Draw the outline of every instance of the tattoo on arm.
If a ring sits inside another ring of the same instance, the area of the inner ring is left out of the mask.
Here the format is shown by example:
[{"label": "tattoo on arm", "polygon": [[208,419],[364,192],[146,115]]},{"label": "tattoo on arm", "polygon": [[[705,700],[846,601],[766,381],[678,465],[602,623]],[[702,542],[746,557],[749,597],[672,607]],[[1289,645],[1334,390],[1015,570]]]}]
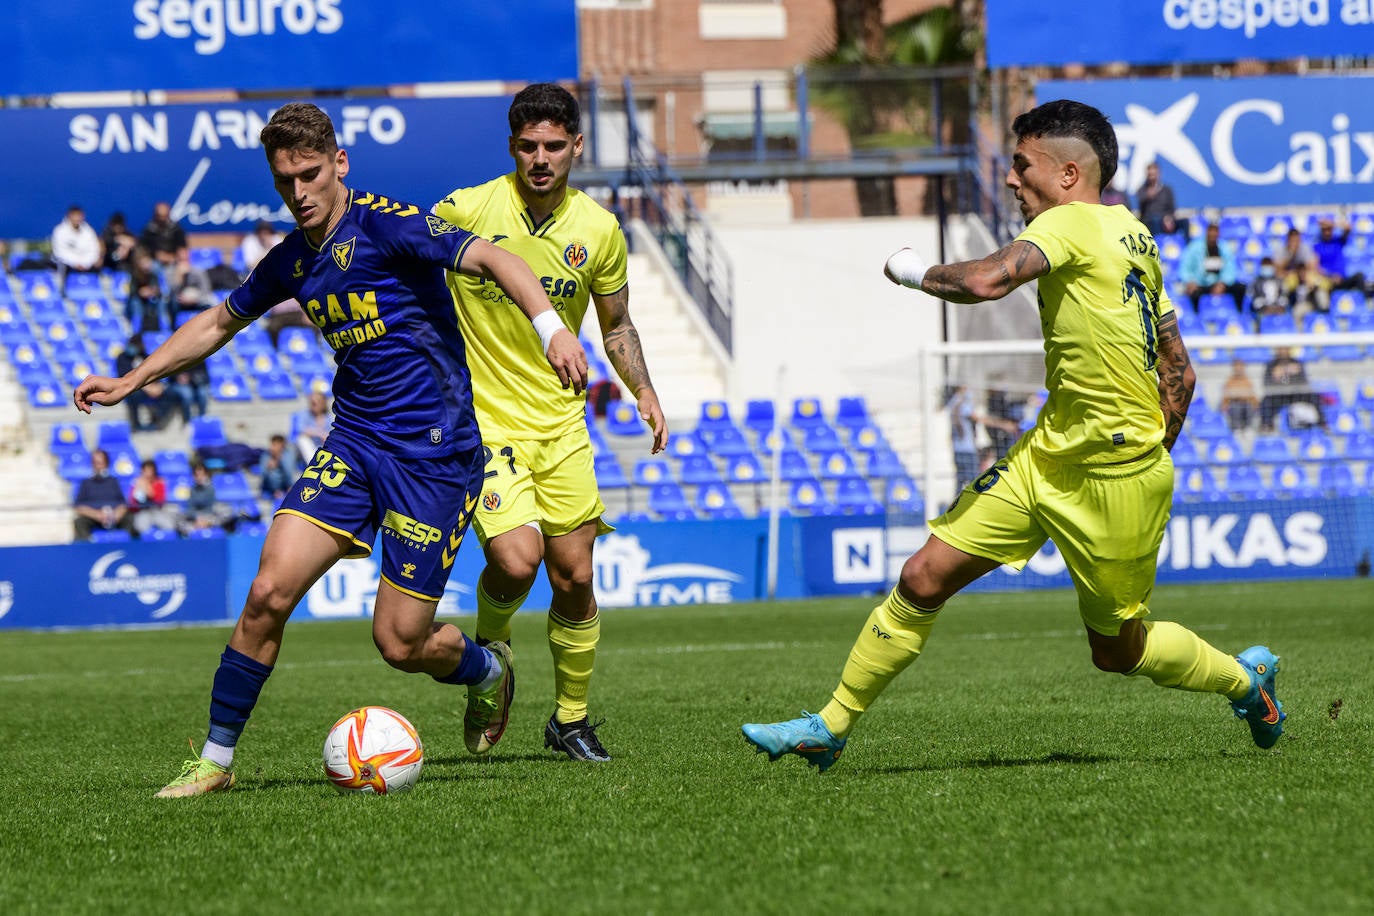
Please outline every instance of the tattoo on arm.
[{"label": "tattoo on arm", "polygon": [[1049,272],[1050,264],[1037,245],[1025,241],[1017,240],[982,259],[932,267],[926,272],[922,285],[922,290],[947,301],[961,303],[973,303],[1001,298],[1019,286]]},{"label": "tattoo on arm", "polygon": [[594,296],[607,356],[618,375],[636,398],[643,390],[652,386],[643,354],[639,336],[630,318],[628,310],[628,285],[617,292],[604,296]]},{"label": "tattoo on arm", "polygon": [[1165,425],[1164,446],[1171,450],[1181,432],[1194,391],[1196,378],[1188,353],[1178,329],[1176,317],[1170,313],[1160,324],[1158,329],[1159,345],[1158,371],[1160,403]]}]

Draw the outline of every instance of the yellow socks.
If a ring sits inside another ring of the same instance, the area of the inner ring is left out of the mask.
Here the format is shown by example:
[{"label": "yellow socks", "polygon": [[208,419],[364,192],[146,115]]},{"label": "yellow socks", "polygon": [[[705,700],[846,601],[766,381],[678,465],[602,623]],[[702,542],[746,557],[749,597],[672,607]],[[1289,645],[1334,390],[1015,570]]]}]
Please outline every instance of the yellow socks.
[{"label": "yellow socks", "polygon": [[1157,685],[1191,691],[1218,693],[1234,700],[1244,697],[1250,688],[1249,676],[1237,660],[1215,648],[1181,625],[1166,621],[1144,621],[1143,625],[1146,633],[1144,652],[1140,661],[1127,675],[1147,677]]},{"label": "yellow socks", "polygon": [[564,723],[577,721],[587,717],[587,692],[594,665],[595,653],[600,634],[599,612],[586,621],[574,622],[565,620],[550,609],[547,627],[550,650],[553,659],[557,722]]},{"label": "yellow socks", "polygon": [[900,595],[895,587],[887,598],[872,611],[852,649],[833,697],[819,713],[827,728],[838,738],[846,737],[860,717],[897,674],[906,668],[922,650],[940,609],[920,609]]},{"label": "yellow socks", "polygon": [[508,602],[498,602],[486,593],[483,576],[479,576],[476,592],[478,613],[475,634],[480,639],[488,641],[503,641],[509,643],[511,633],[510,620],[513,615],[522,605],[528,596],[528,591]]}]

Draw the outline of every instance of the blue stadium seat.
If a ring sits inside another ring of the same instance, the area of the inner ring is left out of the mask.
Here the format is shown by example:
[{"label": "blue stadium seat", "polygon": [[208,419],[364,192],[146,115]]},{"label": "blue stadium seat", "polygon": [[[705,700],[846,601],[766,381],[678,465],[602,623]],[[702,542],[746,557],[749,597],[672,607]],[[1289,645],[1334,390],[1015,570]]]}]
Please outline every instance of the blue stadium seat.
[{"label": "blue stadium seat", "polygon": [[836,510],[827,497],[822,485],[813,478],[804,478],[791,481],[789,489],[788,506],[794,513],[824,515],[833,514]]},{"label": "blue stadium seat", "polygon": [[860,475],[855,462],[848,452],[838,451],[821,456],[819,467],[819,475],[822,480],[842,480]]},{"label": "blue stadium seat", "polygon": [[164,474],[168,503],[178,506],[183,506],[188,499],[194,485],[194,481],[189,473],[180,474]]},{"label": "blue stadium seat", "polygon": [[681,487],[675,482],[667,481],[654,484],[649,488],[648,503],[649,510],[666,520],[692,520],[696,516]]},{"label": "blue stadium seat", "polygon": [[1211,440],[1208,447],[1207,458],[1207,463],[1213,465],[1225,465],[1245,461],[1244,451],[1236,438],[1228,433],[1226,437],[1219,437]]},{"label": "blue stadium seat", "polygon": [[612,403],[608,408],[605,420],[606,431],[611,434],[619,436],[635,436],[643,434],[648,431],[648,427],[640,417],[636,405],[632,402],[622,400]]},{"label": "blue stadium seat", "polygon": [[1346,436],[1342,453],[1347,460],[1356,461],[1366,461],[1374,463],[1374,433],[1358,431]]},{"label": "blue stadium seat", "polygon": [[876,501],[866,479],[855,476],[839,479],[836,484],[834,503],[838,510],[847,514],[880,514],[884,511],[883,506]]},{"label": "blue stadium seat", "polygon": [[269,372],[255,373],[253,377],[257,390],[258,397],[263,400],[274,400],[278,401],[293,400],[297,397],[297,389],[289,374],[280,370],[274,370]]},{"label": "blue stadium seat", "polygon": [[674,434],[669,441],[667,454],[674,458],[684,459],[691,456],[703,456],[708,452],[707,447],[700,437],[694,432]]},{"label": "blue stadium seat", "polygon": [[1268,315],[1261,315],[1258,320],[1257,325],[1258,332],[1262,334],[1293,334],[1299,331],[1295,320],[1291,314],[1287,313]]},{"label": "blue stadium seat", "polygon": [[834,421],[837,426],[851,430],[872,425],[873,421],[867,407],[865,398],[860,396],[839,397]]},{"label": "blue stadium seat", "polygon": [[1290,215],[1282,213],[1268,215],[1264,222],[1263,234],[1271,239],[1282,239],[1294,226],[1294,221]]},{"label": "blue stadium seat", "polygon": [[218,248],[206,247],[191,247],[188,252],[189,260],[192,267],[207,271],[224,263],[223,254]]},{"label": "blue stadium seat", "polygon": [[1311,462],[1323,461],[1336,457],[1336,447],[1330,436],[1323,431],[1314,429],[1301,433],[1298,437],[1297,442],[1298,456],[1300,460]]},{"label": "blue stadium seat", "polygon": [[261,521],[244,521],[237,526],[234,532],[235,536],[242,537],[264,537],[268,530],[268,524]]},{"label": "blue stadium seat", "polygon": [[810,452],[822,455],[830,453],[844,451],[845,446],[837,431],[825,421],[821,420],[805,427],[802,439],[802,448]]},{"label": "blue stadium seat", "polygon": [[155,452],[152,457],[160,475],[166,479],[175,476],[190,475],[191,471],[190,461],[185,451],[175,449],[163,449]]},{"label": "blue stadium seat", "polygon": [[1210,469],[1205,467],[1195,467],[1180,471],[1176,492],[1184,501],[1193,502],[1219,501],[1223,496]]},{"label": "blue stadium seat", "polygon": [[925,511],[924,503],[918,487],[910,477],[900,476],[890,478],[887,483],[885,491],[887,510],[891,512],[910,513],[924,517]]},{"label": "blue stadium seat", "polygon": [[38,270],[36,271],[23,271],[17,274],[20,281],[22,298],[31,304],[41,301],[59,299],[60,293],[55,272],[48,270]]},{"label": "blue stadium seat", "polygon": [[179,540],[181,536],[174,530],[167,529],[154,526],[150,528],[141,535],[141,540],[145,542],[161,542]]},{"label": "blue stadium seat", "polygon": [[100,275],[95,273],[72,272],[67,275],[65,294],[67,298],[76,301],[92,300],[102,298],[105,294]]},{"label": "blue stadium seat", "polygon": [[721,400],[706,400],[701,403],[697,426],[698,433],[707,430],[715,430],[722,427],[735,428],[731,417],[728,402]]},{"label": "blue stadium seat", "polygon": [[1324,496],[1338,498],[1348,498],[1362,495],[1362,488],[1356,483],[1352,469],[1348,464],[1336,462],[1329,462],[1322,465],[1318,474],[1318,488]]},{"label": "blue stadium seat", "polygon": [[849,443],[851,448],[859,450],[870,450],[878,448],[891,448],[880,428],[873,424],[864,425],[850,428],[849,435]]},{"label": "blue stadium seat", "polygon": [[141,459],[136,449],[131,443],[126,445],[118,445],[107,449],[109,456],[109,465],[111,474],[123,480],[133,478],[139,471]]},{"label": "blue stadium seat", "polygon": [[713,427],[707,430],[698,427],[697,434],[705,443],[709,451],[714,454],[725,457],[732,457],[738,455],[753,454],[753,448],[741,430],[733,425]]},{"label": "blue stadium seat", "polygon": [[1202,320],[1189,308],[1176,308],[1176,316],[1180,331],[1185,336],[1185,343],[1187,337],[1198,336],[1207,334],[1208,330]]},{"label": "blue stadium seat", "polygon": [[88,454],[88,450],[80,424],[69,422],[61,422],[53,425],[50,432],[49,450],[55,456],[60,456],[71,453]]},{"label": "blue stadium seat", "polygon": [[252,393],[244,376],[237,372],[226,372],[217,375],[212,373],[210,392],[213,399],[217,401],[234,402],[245,402],[253,400]]},{"label": "blue stadium seat", "polygon": [[1347,406],[1328,408],[1325,412],[1328,428],[1333,435],[1340,436],[1346,436],[1366,430],[1358,409]]},{"label": "blue stadium seat", "polygon": [[745,515],[735,501],[728,487],[721,483],[709,483],[698,488],[694,502],[694,508],[701,515],[709,519],[726,519],[741,518]]},{"label": "blue stadium seat", "polygon": [[13,344],[7,344],[4,348],[8,354],[9,362],[16,370],[27,367],[40,366],[47,367],[47,362],[35,342],[21,342]]},{"label": "blue stadium seat", "polygon": [[83,356],[76,359],[64,359],[59,362],[61,380],[70,387],[74,387],[90,375],[96,374],[97,370],[96,366],[92,360]]},{"label": "blue stadium seat", "polygon": [[1367,377],[1359,380],[1355,386],[1351,406],[1363,411],[1368,415],[1374,414],[1374,377]]},{"label": "blue stadium seat", "polygon": [[30,320],[41,326],[47,326],[60,322],[70,321],[71,317],[62,300],[54,299],[52,300],[41,300],[32,304],[30,311]]},{"label": "blue stadium seat", "polygon": [[332,392],[333,370],[327,366],[324,370],[311,370],[299,371],[292,368],[292,373],[295,377],[303,396],[318,392],[329,396]]},{"label": "blue stadium seat", "polygon": [[98,423],[95,447],[103,449],[112,454],[114,450],[124,447],[133,449],[132,430],[128,420],[108,420]]},{"label": "blue stadium seat", "polygon": [[666,459],[650,457],[637,459],[632,472],[632,479],[635,484],[641,486],[653,486],[661,483],[673,481],[672,467]]},{"label": "blue stadium seat", "polygon": [[1341,319],[1348,319],[1358,314],[1365,313],[1369,307],[1365,294],[1359,290],[1334,290],[1330,295],[1329,309],[1331,314]]},{"label": "blue stadium seat", "polygon": [[746,412],[743,422],[743,426],[756,434],[765,434],[774,427],[776,418],[776,408],[774,402],[768,399],[750,399],[746,405]]},{"label": "blue stadium seat", "polygon": [[784,450],[795,450],[791,434],[784,427],[773,430],[763,430],[756,440],[756,448],[758,453],[765,457],[771,457],[775,449],[780,447]]},{"label": "blue stadium seat", "polygon": [[729,457],[726,464],[726,480],[732,483],[754,483],[768,479],[768,475],[758,458],[752,454],[742,454]]},{"label": "blue stadium seat", "polygon": [[204,528],[194,528],[186,532],[186,538],[192,540],[215,540],[228,537],[225,529],[217,525]]},{"label": "blue stadium seat", "polygon": [[33,382],[25,382],[24,386],[30,407],[37,408],[64,407],[70,405],[64,391],[55,380],[42,380]]},{"label": "blue stadium seat", "polygon": [[627,488],[630,483],[613,453],[597,454],[594,458],[594,473],[599,488],[606,490]]},{"label": "blue stadium seat", "polygon": [[55,345],[71,340],[81,340],[81,335],[74,321],[67,317],[40,325],[37,329],[38,338],[45,340],[49,343]]},{"label": "blue stadium seat", "polygon": [[702,454],[689,455],[681,459],[681,463],[679,467],[679,478],[684,484],[702,485],[722,482],[720,474],[713,461],[709,456]]},{"label": "blue stadium seat", "polygon": [[1227,492],[1232,499],[1243,500],[1251,500],[1268,498],[1261,475],[1255,465],[1245,464],[1236,464],[1227,469]]},{"label": "blue stadium seat", "polygon": [[100,543],[104,544],[123,543],[129,542],[133,540],[131,533],[125,530],[116,528],[117,529],[97,529],[92,531],[90,537],[91,543]]},{"label": "blue stadium seat", "polygon": [[802,452],[790,448],[780,451],[780,476],[785,481],[794,481],[810,479],[814,476],[809,463]]},{"label": "blue stadium seat", "polygon": [[111,315],[103,317],[91,318],[84,319],[85,335],[88,339],[100,343],[118,342],[122,347],[128,336],[119,320]]},{"label": "blue stadium seat", "polygon": [[1319,496],[1320,492],[1313,484],[1305,466],[1297,463],[1278,466],[1274,471],[1270,488],[1277,497],[1309,498]]},{"label": "blue stadium seat", "polygon": [[1277,464],[1292,461],[1294,456],[1288,437],[1276,435],[1260,435],[1254,440],[1251,450],[1251,460],[1255,462]]},{"label": "blue stadium seat", "polygon": [[246,476],[242,473],[237,471],[216,473],[212,478],[212,482],[217,499],[225,503],[238,504],[255,499],[256,495],[253,491]]},{"label": "blue stadium seat", "polygon": [[789,424],[798,428],[805,428],[825,421],[820,399],[815,397],[801,397],[794,399]]},{"label": "blue stadium seat", "polygon": [[1246,239],[1252,234],[1253,230],[1249,216],[1238,214],[1224,214],[1219,218],[1218,227],[1221,237],[1230,240],[1239,240]]},{"label": "blue stadium seat", "polygon": [[890,448],[878,448],[869,451],[865,462],[864,475],[870,478],[895,477],[908,477],[909,473],[897,454]]},{"label": "blue stadium seat", "polygon": [[222,419],[215,415],[206,415],[192,419],[189,436],[189,444],[193,451],[206,447],[221,446],[227,444],[228,439],[224,429]]},{"label": "blue stadium seat", "polygon": [[[246,350],[242,348],[234,348],[250,372],[256,374],[283,371],[283,367],[275,350],[269,348],[261,349],[256,349],[251,346]],[[234,365],[230,356],[230,365]],[[221,353],[229,354],[224,349]]]},{"label": "blue stadium seat", "polygon": [[1181,468],[1195,466],[1201,463],[1197,448],[1191,438],[1181,433],[1176,440],[1170,454],[1172,460],[1176,467]]},{"label": "blue stadium seat", "polygon": [[1205,408],[1189,410],[1186,420],[1186,427],[1189,436],[1198,439],[1209,440],[1232,437],[1232,433],[1224,415],[1217,409]]},{"label": "blue stadium seat", "polygon": [[91,475],[92,467],[90,455],[83,447],[81,451],[70,450],[57,453],[57,472],[63,480],[78,482],[86,479]]},{"label": "blue stadium seat", "polygon": [[1200,319],[1207,323],[1218,326],[1237,316],[1234,299],[1228,294],[1207,293],[1199,296],[1197,312]]}]

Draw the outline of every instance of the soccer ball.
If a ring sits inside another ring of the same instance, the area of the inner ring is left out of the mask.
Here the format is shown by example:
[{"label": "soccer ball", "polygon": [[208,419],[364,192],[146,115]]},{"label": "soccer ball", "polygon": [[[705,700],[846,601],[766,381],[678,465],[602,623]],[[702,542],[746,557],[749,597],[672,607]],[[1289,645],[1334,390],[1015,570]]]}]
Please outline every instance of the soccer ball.
[{"label": "soccer ball", "polygon": [[388,794],[410,790],[419,776],[423,761],[423,746],[416,730],[408,720],[393,710],[378,706],[366,706],[349,712],[332,726],[324,742],[323,759],[325,773],[340,793]]}]

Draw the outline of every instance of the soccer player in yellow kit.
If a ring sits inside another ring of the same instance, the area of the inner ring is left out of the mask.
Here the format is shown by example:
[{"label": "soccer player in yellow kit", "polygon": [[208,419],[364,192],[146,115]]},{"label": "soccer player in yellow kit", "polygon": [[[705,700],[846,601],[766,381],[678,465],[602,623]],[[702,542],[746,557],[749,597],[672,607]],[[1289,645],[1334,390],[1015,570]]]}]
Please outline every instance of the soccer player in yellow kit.
[{"label": "soccer player in yellow kit", "polygon": [[961,588],[1003,564],[1020,569],[1049,538],[1062,552],[1074,583],[1094,665],[1102,670],[1147,678],[1161,686],[1225,695],[1262,749],[1272,747],[1282,733],[1284,714],[1273,692],[1278,659],[1263,645],[1230,657],[1175,622],[1145,620],[1155,577],[1157,557],[1171,506],[1174,472],[1169,454],[1184,421],[1196,379],[1161,274],[1157,248],[1148,230],[1122,206],[1101,206],[1100,195],[1117,169],[1117,143],[1111,124],[1095,107],[1058,99],[1016,117],[1011,128],[1018,139],[1007,180],[1028,227],[1009,245],[981,260],[927,267],[916,253],[906,248],[890,257],[884,272],[893,281],[960,304],[999,299],[1026,282],[1038,280],[1038,301],[1045,346],[1047,401],[1034,426],[992,467],[965,488],[946,513],[931,522],[928,542],[903,565],[898,585],[867,619],[842,671],[841,682],[822,711],[781,723],[744,725],[745,739],[774,760],[793,752],[824,772],[839,756],[856,721],[895,677],[920,654],[942,607]]},{"label": "soccer player in yellow kit", "polygon": [[[585,393],[565,390],[548,371],[539,336],[497,283],[450,275],[468,351],[475,402],[486,457],[485,482],[474,524],[487,561],[477,586],[479,644],[510,641],[510,617],[522,606],[542,562],[554,593],[546,624],[554,668],[556,708],[545,727],[545,745],[578,761],[610,760],[587,713],[587,695],[601,625],[592,585],[594,540],[612,529],[600,519],[605,510],[595,482],[592,448],[585,421]],[[541,280],[563,326],[577,334],[590,302],[594,302],[609,360],[637,402],[639,413],[653,431],[652,453],[665,449],[669,434],[628,309],[626,242],[616,217],[566,182],[574,160],[583,147],[579,105],[569,92],[553,83],[532,84],[516,94],[508,113],[515,170],[483,185],[455,190],[434,207],[434,212],[522,257]],[[488,717],[475,710],[465,718],[465,741],[470,752],[485,755],[503,734],[509,716]]]}]

